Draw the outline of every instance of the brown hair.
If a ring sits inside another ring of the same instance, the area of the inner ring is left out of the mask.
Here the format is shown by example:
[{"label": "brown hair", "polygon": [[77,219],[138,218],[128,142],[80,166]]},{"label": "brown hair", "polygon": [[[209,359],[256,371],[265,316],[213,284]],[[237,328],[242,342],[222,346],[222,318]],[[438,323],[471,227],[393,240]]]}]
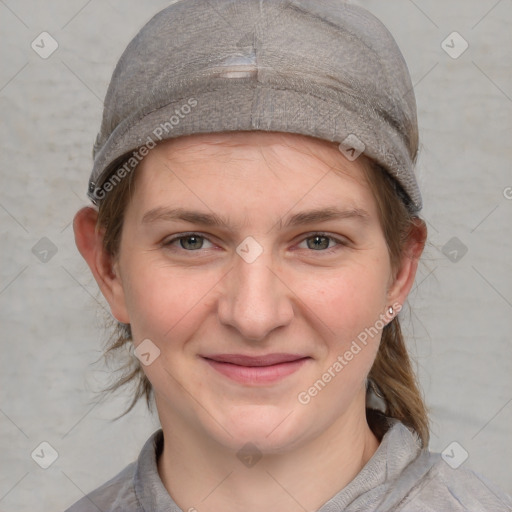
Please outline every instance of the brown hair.
[{"label": "brown hair", "polygon": [[[402,331],[399,318],[395,315],[393,320],[384,327],[378,353],[367,378],[376,389],[376,393],[381,396],[385,404],[385,415],[397,419],[417,433],[424,448],[429,444],[429,423],[427,409],[420,391],[416,375],[413,370]],[[367,181],[376,200],[381,224],[389,252],[393,276],[398,271],[407,243],[415,228],[426,223],[411,211],[408,199],[398,183],[380,166],[372,162],[366,170]],[[367,420],[377,422],[375,416],[371,411],[367,411]]]},{"label": "brown hair", "polygon": [[[132,353],[132,335],[130,325],[114,321],[114,327],[111,335],[107,342],[107,347],[104,355],[107,363],[114,359],[118,365],[120,360],[124,360],[123,364],[117,367],[115,372],[121,375],[111,384],[103,389],[103,395],[113,392],[130,383],[135,389],[129,406],[117,419],[129,413],[141,398],[145,398],[147,406],[151,411],[152,405],[152,396],[153,392],[151,384],[141,368],[140,363]],[[124,218],[124,214],[133,194],[136,175],[136,168],[132,168],[130,174],[120,181],[104,198],[99,204],[98,210],[97,229],[103,232],[103,245],[108,254],[114,258],[118,257]]]},{"label": "brown hair", "polygon": [[[384,415],[397,419],[416,432],[424,447],[428,446],[429,436],[429,426],[427,412],[407,350],[398,317],[395,316],[392,321],[383,328],[381,343],[376,358],[368,376],[372,386],[383,399],[385,403]],[[405,194],[396,181],[378,165],[371,162],[366,169],[367,180],[377,203],[381,225],[388,248],[393,272],[397,271],[404,252],[406,243],[415,225],[425,223],[416,215],[411,213]],[[103,391],[106,393],[115,391],[127,384],[132,384],[135,388],[130,405],[121,416],[128,413],[135,405],[140,398],[145,398],[147,405],[151,410],[152,402],[152,386],[142,369],[139,362],[131,353],[132,342],[130,325],[118,323],[109,341],[105,355],[107,359],[125,351],[125,362],[117,369],[121,376]],[[97,225],[104,233],[104,248],[115,258],[118,254],[123,224],[124,212],[133,194],[136,174],[135,169],[111,191],[106,196],[100,204]],[[375,410],[367,409],[368,421],[373,430],[383,432],[382,417]]]}]

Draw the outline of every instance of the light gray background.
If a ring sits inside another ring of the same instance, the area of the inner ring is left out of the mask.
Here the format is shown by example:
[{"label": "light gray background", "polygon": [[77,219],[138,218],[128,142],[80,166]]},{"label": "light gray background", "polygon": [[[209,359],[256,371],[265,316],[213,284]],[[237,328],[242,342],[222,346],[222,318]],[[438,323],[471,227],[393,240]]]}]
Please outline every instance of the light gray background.
[{"label": "light gray background", "polygon": [[[118,472],[137,455],[145,440],[158,424],[141,405],[117,423],[109,421],[121,412],[127,394],[95,405],[94,391],[107,381],[108,371],[92,362],[99,358],[106,335],[102,327],[106,314],[93,279],[74,246],[71,220],[76,210],[87,203],[85,192],[91,165],[91,149],[99,125],[103,98],[114,66],[124,48],[144,22],[169,2],[162,1],[108,0],[56,0],[44,2],[0,0],[1,51],[2,63],[0,74],[1,158],[0,222],[1,230],[0,301],[1,313],[0,429],[1,437],[0,511],[60,511]],[[402,315],[433,421],[431,449],[440,452],[455,440],[470,454],[463,467],[473,467],[507,492],[512,493],[511,461],[512,457],[512,236],[512,188],[512,81],[512,0],[394,0],[390,1],[362,0],[356,2],[374,12],[394,34],[409,64],[417,96],[422,143],[418,172],[425,203],[423,214],[430,228],[430,240],[408,309]],[[43,440],[48,442],[58,451],[58,458],[46,471],[37,466],[30,454]],[[44,61],[30,46],[41,31],[48,31],[59,44],[57,51]],[[470,44],[468,50],[455,60],[440,47],[443,40],[455,30]],[[58,250],[45,264],[31,249],[42,237],[48,237]],[[457,256],[455,263],[442,253],[446,243],[457,236]],[[461,259],[462,243],[468,251]]]}]

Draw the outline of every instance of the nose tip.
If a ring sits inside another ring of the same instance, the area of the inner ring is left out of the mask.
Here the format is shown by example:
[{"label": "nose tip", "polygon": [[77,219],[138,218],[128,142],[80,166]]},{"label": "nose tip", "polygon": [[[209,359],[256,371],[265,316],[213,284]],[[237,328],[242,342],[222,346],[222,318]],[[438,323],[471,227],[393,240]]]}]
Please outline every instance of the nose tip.
[{"label": "nose tip", "polygon": [[261,257],[250,264],[240,258],[232,272],[227,277],[226,287],[219,300],[218,314],[221,322],[236,329],[246,340],[254,342],[261,342],[273,331],[290,323],[294,314],[289,291],[269,265],[269,260]]}]

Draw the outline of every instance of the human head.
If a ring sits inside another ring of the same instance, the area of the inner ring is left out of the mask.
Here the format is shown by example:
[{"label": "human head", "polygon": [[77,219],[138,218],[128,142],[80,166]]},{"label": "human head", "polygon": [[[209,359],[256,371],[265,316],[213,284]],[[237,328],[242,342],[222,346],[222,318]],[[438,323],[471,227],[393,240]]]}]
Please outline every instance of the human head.
[{"label": "human head", "polygon": [[[418,191],[413,201],[415,182],[408,186],[409,193],[404,192],[403,182],[397,180],[407,167],[392,167],[396,159],[390,150],[389,142],[386,150],[379,146],[380,158],[373,160],[366,155],[376,154],[376,147],[367,144],[359,162],[361,173],[368,178],[367,183],[374,197],[383,236],[388,248],[392,274],[399,270],[401,262],[412,254],[406,254],[411,233],[418,243],[416,249],[423,245],[421,225],[414,216],[421,204]],[[388,412],[416,429],[425,442],[428,437],[423,409],[400,332],[398,318],[394,318],[383,330],[383,338],[370,376],[388,403]],[[99,205],[100,212],[98,226],[105,236],[102,241],[107,253],[115,260],[119,255],[125,213],[137,186],[136,162],[126,173],[127,177],[114,184]],[[407,89],[410,84],[406,79],[401,85],[406,94],[394,105],[397,109],[394,121],[401,119],[399,135],[402,141],[401,148],[407,148],[407,165],[411,166],[416,159],[417,147],[417,131],[415,111],[411,111],[411,91]],[[130,368],[134,379],[140,379],[137,396],[150,396],[150,386],[140,367]],[[126,324],[121,327],[125,332],[113,346],[122,348],[132,335]],[[365,112],[375,111],[378,105],[367,98],[370,103],[365,105]],[[100,134],[97,156],[105,155]],[[115,160],[115,167],[125,162],[128,156],[125,152],[120,160]],[[113,119],[106,109],[102,131],[105,135],[105,118]],[[346,155],[338,151],[339,161],[347,161]],[[183,130],[188,127],[184,121],[178,124]],[[155,161],[145,153],[145,162]],[[416,260],[419,255],[416,251],[411,257]],[[184,9],[187,2],[179,2]],[[413,175],[410,167],[407,176]],[[116,129],[115,125],[111,130],[111,135]],[[110,96],[116,96],[110,89]],[[198,98],[196,107],[201,105]],[[258,45],[253,40],[253,48]],[[324,135],[324,140],[331,140]],[[235,76],[230,78],[243,78]]]},{"label": "human head", "polygon": [[[242,132],[237,133],[196,135],[161,143],[138,166],[125,209],[117,254],[112,258],[96,244],[91,254],[83,251],[118,321],[130,325],[136,347],[148,338],[159,349],[159,357],[143,369],[157,394],[157,404],[161,420],[176,425],[179,421],[219,439],[218,424],[224,425],[234,441],[241,443],[245,434],[262,444],[265,440],[278,449],[284,441],[296,442],[337,420],[343,414],[353,414],[356,401],[364,412],[364,382],[377,356],[381,332],[399,310],[412,283],[424,233],[409,222],[398,267],[394,267],[381,218],[380,207],[366,178],[375,172],[364,158],[350,162],[330,143],[293,134]],[[309,366],[282,384],[263,389],[236,387],[219,382],[203,366],[202,359],[213,354],[238,353],[248,354],[295,353],[311,358]],[[409,359],[396,357],[403,348],[398,337],[383,345],[384,365],[373,377],[376,384],[403,411],[411,412],[405,404],[393,399]],[[287,227],[288,217],[314,209],[338,208],[344,211],[364,213],[363,218],[352,214],[334,222],[309,221],[305,226]],[[227,227],[206,224],[202,221],[177,221],[164,211],[174,208],[193,210],[227,219]],[[326,232],[346,245],[321,253],[304,246],[307,232]],[[183,232],[204,233],[206,249],[187,252],[169,239]],[[282,411],[296,409],[285,430],[268,439],[263,435],[279,422]],[[262,251],[255,261],[245,261],[237,251],[248,238]],[[332,367],[338,373],[320,394],[308,390],[309,401],[304,393]],[[336,359],[351,350],[341,369],[336,370]],[[87,230],[91,242],[96,217],[89,218]],[[401,418],[414,425],[412,416]],[[395,312],[386,314],[390,305]]]}]

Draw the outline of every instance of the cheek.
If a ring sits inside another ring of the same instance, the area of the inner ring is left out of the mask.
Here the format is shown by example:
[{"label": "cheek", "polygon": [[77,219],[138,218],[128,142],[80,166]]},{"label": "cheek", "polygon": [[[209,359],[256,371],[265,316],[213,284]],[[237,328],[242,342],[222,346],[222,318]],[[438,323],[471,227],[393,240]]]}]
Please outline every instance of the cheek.
[{"label": "cheek", "polygon": [[142,339],[149,338],[160,344],[168,344],[171,339],[175,347],[177,341],[185,338],[193,325],[197,325],[198,317],[204,313],[204,308],[208,298],[208,292],[213,289],[218,278],[210,272],[193,271],[170,266],[159,258],[127,258],[123,279],[126,302],[135,343]]},{"label": "cheek", "polygon": [[325,336],[321,336],[324,348],[313,376],[305,380],[297,399],[301,405],[313,404],[313,410],[320,414],[329,416],[333,420],[347,408],[354,397],[361,389],[376,357],[384,324],[382,317],[385,312],[387,285],[387,261],[375,259],[344,269],[339,269],[328,276],[311,278],[306,278],[304,292],[305,304],[321,319],[321,323],[328,326]]},{"label": "cheek", "polygon": [[372,327],[385,311],[388,279],[388,266],[385,260],[374,259],[363,263],[344,268],[339,268],[328,273],[311,275],[305,277],[301,286],[304,302],[331,331],[338,343],[346,343],[348,338],[356,336],[366,328]]}]

